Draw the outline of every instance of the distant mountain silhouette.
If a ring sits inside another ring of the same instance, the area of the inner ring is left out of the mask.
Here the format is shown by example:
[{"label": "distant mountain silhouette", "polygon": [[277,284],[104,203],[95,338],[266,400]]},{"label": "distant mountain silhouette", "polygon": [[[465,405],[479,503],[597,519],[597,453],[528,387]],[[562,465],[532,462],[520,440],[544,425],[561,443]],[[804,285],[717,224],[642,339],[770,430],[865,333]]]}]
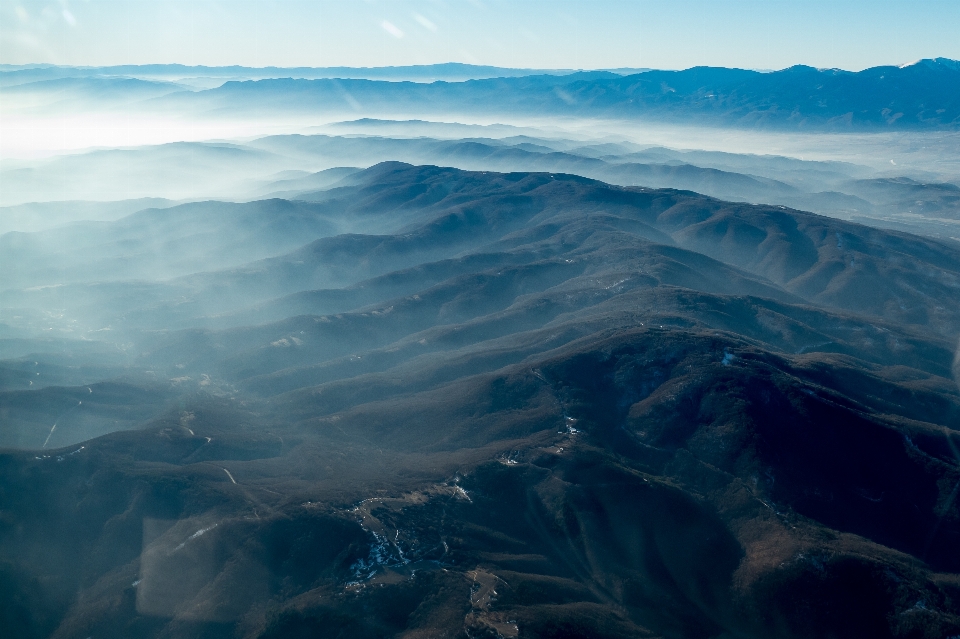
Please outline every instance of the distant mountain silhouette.
[{"label": "distant mountain silhouette", "polygon": [[250,69],[241,67],[183,67],[176,64],[93,68],[45,67],[0,70],[0,83],[12,98],[29,94],[34,102],[21,108],[12,100],[6,108],[52,109],[59,99],[82,100],[73,106],[116,108],[135,100],[141,109],[199,115],[217,113],[224,115],[316,112],[349,116],[444,115],[531,116],[540,115],[660,120],[714,125],[793,130],[956,130],[960,125],[960,65],[954,60],[935,58],[908,65],[876,67],[857,72],[797,66],[770,72],[700,66],[680,71],[651,70],[624,75],[633,70],[591,71],[508,69],[456,64],[361,69],[339,68]]},{"label": "distant mountain silhouette", "polygon": [[254,108],[288,111],[322,108],[336,113],[499,114],[545,114],[586,117],[643,118],[732,126],[822,130],[955,129],[960,125],[960,71],[954,61],[939,59],[901,67],[877,67],[858,72],[814,69],[803,65],[768,73],[736,69],[697,67],[682,71],[650,71],[629,76],[599,77],[590,73],[555,76],[538,75],[431,84],[385,83],[372,80],[330,79],[307,80],[277,79],[226,83],[217,89],[160,98],[151,102],[164,108],[245,110]]},{"label": "distant mountain silhouette", "polygon": [[[241,79],[292,78],[307,79],[334,78],[429,82],[438,81],[458,82],[474,79],[536,75],[568,76],[577,72],[570,69],[521,69],[459,63],[442,63],[440,64],[376,67],[297,67],[191,66],[175,64],[121,65],[98,67],[83,67],[48,65],[0,65],[0,86],[7,87],[64,78],[89,78],[93,79],[130,78],[146,80],[174,81],[183,80],[189,84],[195,84],[198,80],[211,82]],[[643,70],[623,68],[596,72],[597,77],[614,77]]]}]

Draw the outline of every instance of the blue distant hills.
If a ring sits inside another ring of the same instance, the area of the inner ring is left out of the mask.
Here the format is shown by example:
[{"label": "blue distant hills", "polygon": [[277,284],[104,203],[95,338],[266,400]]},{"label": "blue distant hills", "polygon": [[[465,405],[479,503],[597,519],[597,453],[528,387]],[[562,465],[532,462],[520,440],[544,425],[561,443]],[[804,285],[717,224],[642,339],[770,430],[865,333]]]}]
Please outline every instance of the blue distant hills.
[{"label": "blue distant hills", "polygon": [[[123,77],[171,81],[206,79],[213,81],[270,79],[274,78],[323,79],[327,78],[430,82],[439,80],[450,81],[536,75],[549,75],[564,76],[577,72],[572,69],[523,69],[459,63],[444,63],[440,64],[376,67],[292,67],[196,66],[177,64],[122,65],[98,67],[44,65],[0,65],[0,87],[21,83],[63,78],[95,77],[108,78]],[[619,68],[600,72],[612,77],[650,70],[639,68]]]},{"label": "blue distant hills", "polygon": [[92,68],[62,67],[0,68],[0,86],[15,93],[46,90],[43,84],[55,85],[59,100],[69,99],[62,82],[66,78],[84,78],[84,99],[89,100],[101,84],[105,99],[117,93],[117,81],[131,78],[168,84],[168,90],[157,92],[154,84],[144,101],[144,108],[233,114],[251,110],[274,112],[322,112],[366,116],[413,113],[421,115],[470,114],[648,119],[754,128],[840,130],[956,129],[960,124],[960,62],[938,57],[902,66],[880,66],[857,72],[797,66],[771,72],[701,66],[679,71],[621,69],[610,71],[523,70],[455,64],[410,67],[298,69],[154,65]]}]

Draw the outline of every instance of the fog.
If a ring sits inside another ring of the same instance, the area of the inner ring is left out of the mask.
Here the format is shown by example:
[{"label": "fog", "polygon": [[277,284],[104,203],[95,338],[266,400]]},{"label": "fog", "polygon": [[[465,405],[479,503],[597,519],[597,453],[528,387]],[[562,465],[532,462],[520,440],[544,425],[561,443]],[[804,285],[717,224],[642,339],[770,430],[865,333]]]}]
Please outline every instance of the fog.
[{"label": "fog", "polygon": [[[956,434],[960,419],[960,134],[938,121],[814,116],[794,122],[763,110],[735,116],[692,98],[669,108],[607,73],[497,76],[460,68],[400,70],[404,77],[357,73],[305,84],[269,70],[206,70],[116,78],[120,71],[0,80],[0,500],[0,585],[24,596],[3,604],[23,636],[321,636],[331,628],[365,637],[462,631],[464,636],[562,636],[575,627],[592,636],[766,637],[794,627],[798,636],[912,636],[928,623],[958,633],[952,585],[957,571]],[[624,95],[646,97],[647,110],[635,118]],[[795,601],[804,601],[810,618],[797,621]]]},{"label": "fog", "polygon": [[[836,219],[914,233],[948,242],[960,242],[960,133],[938,131],[804,131],[672,122],[648,117],[624,119],[546,113],[535,116],[508,102],[483,112],[474,106],[447,113],[421,107],[412,112],[354,96],[377,96],[377,84],[322,84],[319,111],[257,99],[262,107],[219,106],[207,87],[147,74],[137,81],[107,75],[50,79],[21,78],[4,90],[0,176],[0,269],[4,274],[0,296],[0,328],[11,362],[22,353],[59,367],[57,350],[74,341],[99,343],[98,357],[132,375],[157,374],[155,363],[133,363],[158,331],[221,330],[283,320],[298,313],[342,313],[417,292],[418,287],[443,281],[404,270],[466,259],[484,245],[432,239],[414,253],[378,239],[396,233],[423,233],[437,212],[429,199],[373,211],[363,198],[371,178],[361,171],[385,162],[452,167],[466,171],[567,173],[622,186],[679,189],[720,199],[816,212]],[[511,80],[563,92],[575,76],[533,76]],[[357,243],[382,245],[355,267],[335,255],[368,255]],[[47,380],[27,379],[29,389],[66,379],[95,381],[61,372]],[[445,92],[460,91],[460,102],[470,103],[469,90],[441,84]],[[373,293],[387,276],[401,283]],[[81,442],[89,433],[80,429],[68,442]],[[294,344],[282,335],[269,343]],[[171,379],[199,378],[169,373]],[[275,88],[281,98],[291,88]]]},{"label": "fog", "polygon": [[[124,367],[146,331],[221,329],[284,319],[294,309],[337,313],[388,299],[346,293],[364,280],[432,261],[461,257],[464,246],[377,258],[376,268],[348,268],[334,262],[301,259],[313,242],[411,231],[437,214],[427,202],[381,212],[370,212],[356,194],[363,190],[362,170],[386,161],[449,167],[472,171],[568,173],[623,186],[680,189],[722,199],[811,211],[842,220],[915,233],[949,242],[960,242],[960,147],[956,132],[902,131],[807,132],[710,126],[642,119],[625,120],[548,115],[533,118],[523,112],[451,113],[428,119],[366,109],[362,119],[330,109],[307,117],[270,107],[259,116],[197,111],[194,105],[155,107],[164,117],[150,120],[155,97],[197,91],[196,87],[148,85],[119,86],[103,95],[83,86],[87,100],[69,100],[70,86],[5,95],[3,124],[15,135],[4,135],[0,171],[2,190],[0,324],[5,339],[21,340],[14,351],[31,353],[30,340],[92,340],[105,346]],[[310,291],[318,299],[345,300],[303,307],[286,299]],[[38,99],[49,113],[35,114]],[[416,292],[402,285],[395,293]]]}]

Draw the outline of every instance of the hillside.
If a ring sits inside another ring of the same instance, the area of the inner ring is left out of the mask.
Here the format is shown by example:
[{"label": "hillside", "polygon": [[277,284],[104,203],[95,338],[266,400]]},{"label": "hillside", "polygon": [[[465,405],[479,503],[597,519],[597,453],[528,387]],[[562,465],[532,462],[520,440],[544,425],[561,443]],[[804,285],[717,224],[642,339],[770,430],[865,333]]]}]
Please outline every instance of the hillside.
[{"label": "hillside", "polygon": [[[0,602],[0,621],[22,637],[384,637],[945,637],[960,633],[960,506],[960,392],[954,379],[960,319],[960,251],[952,244],[771,205],[732,203],[687,191],[615,185],[564,173],[472,171],[389,162],[344,176],[324,190],[245,204],[205,202],[141,211],[117,220],[71,226],[72,247],[59,230],[4,235],[5,255],[19,270],[0,298],[3,324],[0,405],[0,584],[18,596]],[[170,260],[162,278],[153,262]]]}]

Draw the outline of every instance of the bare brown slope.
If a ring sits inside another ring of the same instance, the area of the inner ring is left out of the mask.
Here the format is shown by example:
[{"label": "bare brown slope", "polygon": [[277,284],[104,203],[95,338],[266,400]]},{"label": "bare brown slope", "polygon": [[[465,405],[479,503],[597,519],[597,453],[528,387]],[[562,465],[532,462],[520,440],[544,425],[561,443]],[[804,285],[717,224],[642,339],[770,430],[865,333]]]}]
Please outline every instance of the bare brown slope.
[{"label": "bare brown slope", "polygon": [[951,376],[958,319],[954,280],[959,256],[944,245],[783,209],[726,203],[684,192],[625,189],[564,175],[472,173],[392,164],[374,168],[360,184],[330,192],[328,204],[359,218],[403,221],[396,234],[331,237],[275,260],[189,279],[197,296],[230,282],[239,294],[284,295],[333,272],[352,288],[279,300],[276,308],[308,313],[264,325],[137,336],[140,361],[162,377],[192,377],[192,388],[141,428],[50,451],[0,453],[0,585],[17,595],[0,600],[0,621],[24,637],[571,637],[943,637],[960,633],[960,511],[957,504],[960,396]]},{"label": "bare brown slope", "polygon": [[[949,443],[956,431],[921,419],[923,400],[891,416],[883,402],[894,392],[917,394],[888,368],[865,373],[858,363],[821,355],[786,357],[765,352],[737,339],[697,331],[646,329],[593,335],[519,365],[413,394],[366,403],[327,416],[271,420],[239,403],[200,398],[147,430],[103,437],[61,461],[8,454],[3,457],[4,501],[20,522],[2,533],[20,568],[3,573],[20,592],[28,592],[24,572],[82,592],[66,611],[56,600],[35,607],[61,619],[56,637],[122,628],[147,636],[311,636],[333,631],[361,636],[401,636],[405,632],[467,636],[512,621],[524,636],[714,636],[725,631],[748,637],[850,636],[865,627],[875,637],[924,637],[927,630],[958,632],[954,582],[959,516],[950,492],[959,479]],[[156,599],[167,573],[182,575],[175,596]],[[957,392],[941,389],[934,394],[958,411]],[[858,389],[888,385],[883,398],[870,398]],[[144,521],[162,523],[148,538]],[[48,504],[39,512],[26,503]]]}]

